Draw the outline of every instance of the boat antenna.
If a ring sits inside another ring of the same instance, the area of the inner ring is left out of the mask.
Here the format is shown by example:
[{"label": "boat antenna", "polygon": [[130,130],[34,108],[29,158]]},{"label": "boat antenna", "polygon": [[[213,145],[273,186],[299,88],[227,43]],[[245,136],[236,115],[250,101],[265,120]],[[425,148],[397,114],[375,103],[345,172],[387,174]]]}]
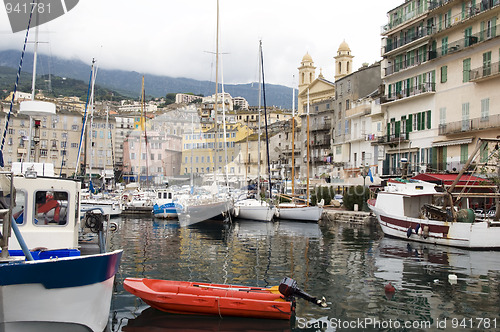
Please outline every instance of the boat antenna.
[{"label": "boat antenna", "polygon": [[[30,17],[29,17],[25,39],[19,65],[11,100],[9,111],[5,125],[4,131],[0,148],[0,167],[4,167],[3,150],[5,143],[6,135],[8,130],[8,126],[10,121],[10,117],[12,113],[14,103],[20,76],[24,57],[30,29],[33,14],[34,10],[37,6],[37,0],[31,3]],[[31,149],[31,146],[28,147]]]},{"label": "boat antenna", "polygon": [[267,118],[266,97],[265,90],[264,65],[263,57],[262,44],[262,40],[260,40],[260,58],[261,62],[262,84],[262,90],[263,98],[265,123],[266,141],[267,164],[268,177],[269,185],[268,183],[269,194],[269,198],[271,198],[271,191],[272,187],[271,182],[270,165],[269,144]]}]

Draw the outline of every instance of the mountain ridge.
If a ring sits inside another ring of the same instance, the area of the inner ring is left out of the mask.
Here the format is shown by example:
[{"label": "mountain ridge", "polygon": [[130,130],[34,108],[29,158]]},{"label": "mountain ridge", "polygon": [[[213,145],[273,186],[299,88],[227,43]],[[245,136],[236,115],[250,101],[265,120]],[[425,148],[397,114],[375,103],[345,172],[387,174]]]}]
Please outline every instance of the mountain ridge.
[{"label": "mountain ridge", "polygon": [[[141,74],[135,71],[114,70],[99,68],[97,75],[96,84],[115,91],[127,97],[136,98],[140,96],[142,76],[144,76],[146,94],[156,98],[165,97],[167,93],[186,93],[201,94],[205,96],[215,94],[215,83],[210,81],[200,81],[183,77],[178,78],[149,74]],[[39,54],[37,58],[37,75],[52,75],[80,80],[88,82],[90,74],[90,65],[78,60],[71,60]],[[273,84],[266,84],[266,98],[267,106],[275,106],[281,108],[292,109],[292,88]],[[258,104],[258,83],[242,83],[238,84],[224,84],[224,90],[232,96],[245,98],[252,107]],[[20,52],[13,50],[0,51],[0,66],[8,67],[17,69],[19,65]],[[28,68],[31,72],[33,65],[33,53],[26,53],[23,62],[23,68]],[[220,84],[218,91],[222,91]]]}]

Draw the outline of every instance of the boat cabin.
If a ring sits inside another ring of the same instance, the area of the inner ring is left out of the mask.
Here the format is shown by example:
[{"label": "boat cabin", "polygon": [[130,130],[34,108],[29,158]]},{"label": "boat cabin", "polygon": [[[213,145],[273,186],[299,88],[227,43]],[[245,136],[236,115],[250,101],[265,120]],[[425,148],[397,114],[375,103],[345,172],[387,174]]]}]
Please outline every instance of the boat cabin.
[{"label": "boat cabin", "polygon": [[[44,250],[72,249],[76,252],[70,255],[79,254],[78,245],[80,197],[80,182],[67,179],[39,177],[35,173],[30,176],[20,175],[14,175],[13,180],[15,201],[12,210],[12,218],[16,223],[29,250],[40,248]],[[10,205],[10,179],[3,179],[0,194],[6,205]],[[8,243],[12,255],[16,255],[16,251],[21,251],[21,247],[13,233]],[[9,175],[1,174],[1,178],[10,178],[10,172]],[[9,214],[5,214],[1,218],[7,218]],[[7,182],[9,186],[4,186]]]}]

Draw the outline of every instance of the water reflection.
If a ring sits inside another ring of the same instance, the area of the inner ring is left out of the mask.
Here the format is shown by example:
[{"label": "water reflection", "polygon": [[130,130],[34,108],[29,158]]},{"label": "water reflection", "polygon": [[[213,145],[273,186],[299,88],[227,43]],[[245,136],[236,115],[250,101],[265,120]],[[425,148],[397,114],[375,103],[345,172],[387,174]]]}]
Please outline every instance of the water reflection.
[{"label": "water reflection", "polygon": [[[189,321],[185,316],[165,315],[149,308],[142,301],[124,291],[121,283],[125,277],[143,277],[164,279],[236,284],[251,286],[276,286],[284,276],[294,278],[302,289],[315,296],[325,296],[329,302],[328,308],[320,308],[304,301],[297,302],[297,319],[308,322],[321,321],[328,324],[332,319],[351,320],[373,318],[381,321],[390,320],[418,322],[425,321],[435,325],[438,321],[476,317],[497,318],[500,326],[500,259],[496,259],[499,252],[479,252],[407,242],[403,240],[384,238],[378,228],[329,222],[317,224],[280,221],[273,223],[244,221],[227,224],[217,221],[210,221],[182,229],[174,222],[130,218],[122,221],[112,241],[113,248],[121,247],[125,250],[112,309],[115,315],[114,331],[125,330],[129,331],[143,327],[157,327]],[[192,323],[210,326],[214,330],[231,329],[217,319],[202,317]],[[391,298],[386,295],[385,287],[390,281],[397,290]],[[457,275],[457,283],[453,285],[447,281],[450,274]],[[275,329],[289,330],[289,325]],[[236,320],[233,324],[240,324],[243,320]],[[247,322],[241,325],[252,327]],[[298,329],[296,323],[291,328]]]},{"label": "water reflection", "polygon": [[291,322],[283,320],[248,319],[249,318],[227,317],[222,318],[217,317],[195,316],[176,315],[161,312],[152,308],[145,309],[137,318],[129,320],[127,326],[123,327],[122,331],[132,332],[151,331],[155,330],[160,331],[218,331],[222,332],[227,331],[256,331],[269,332],[273,331],[280,332],[291,331]]}]

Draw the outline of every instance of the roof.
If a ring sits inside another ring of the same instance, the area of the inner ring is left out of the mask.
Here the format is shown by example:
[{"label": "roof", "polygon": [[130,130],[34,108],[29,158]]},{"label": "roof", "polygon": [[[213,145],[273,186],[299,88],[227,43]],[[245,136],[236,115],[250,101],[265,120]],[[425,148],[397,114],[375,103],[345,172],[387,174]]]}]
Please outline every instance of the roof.
[{"label": "roof", "polygon": [[[449,174],[427,173],[421,173],[411,178],[416,179],[428,182],[432,182],[441,185],[450,186],[459,174]],[[464,174],[461,177],[457,185],[461,186],[465,185],[470,186],[482,186],[487,185],[492,183],[487,179],[481,178],[476,176]]]}]

